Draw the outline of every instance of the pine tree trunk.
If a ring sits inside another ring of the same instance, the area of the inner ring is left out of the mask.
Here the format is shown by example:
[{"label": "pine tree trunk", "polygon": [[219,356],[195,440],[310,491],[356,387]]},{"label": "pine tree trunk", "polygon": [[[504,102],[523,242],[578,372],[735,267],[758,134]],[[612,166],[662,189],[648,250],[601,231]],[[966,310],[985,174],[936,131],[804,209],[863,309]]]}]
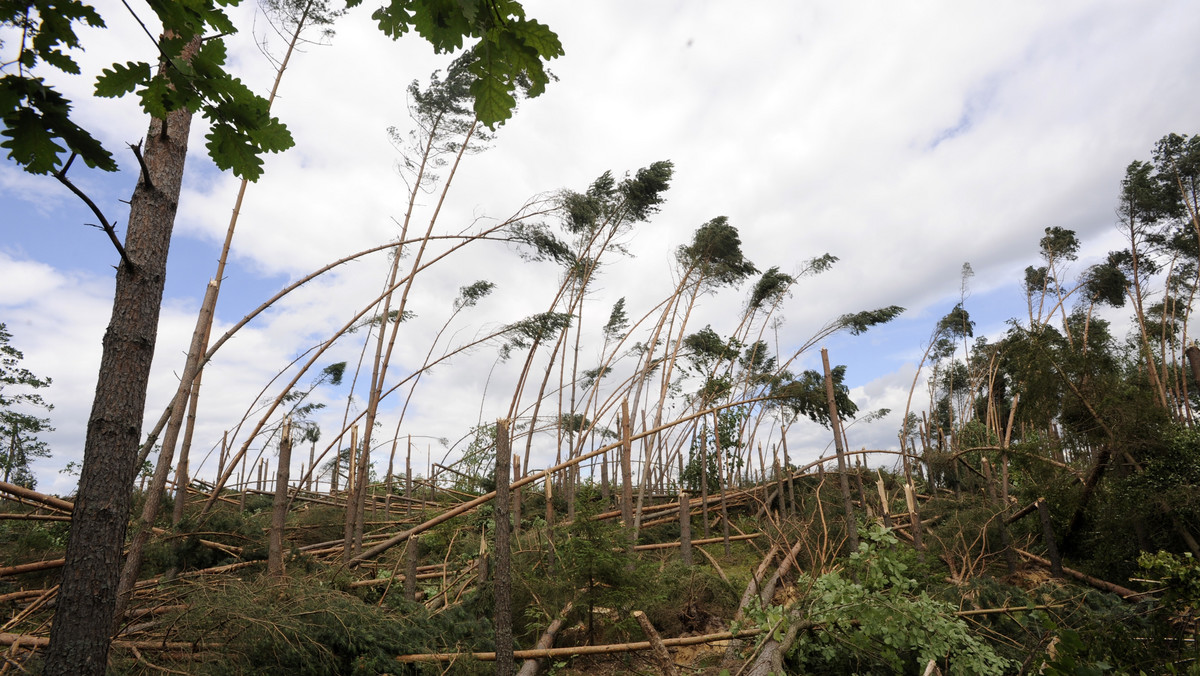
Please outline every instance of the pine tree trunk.
[{"label": "pine tree trunk", "polygon": [[858,550],[858,543],[857,525],[853,508],[847,473],[848,469],[842,440],[840,422],[836,404],[835,393],[827,350],[821,349],[824,371],[824,377],[830,417],[830,421],[834,436],[839,472],[839,483],[842,495],[846,527],[846,533],[851,553]]},{"label": "pine tree trunk", "polygon": [[511,585],[511,566],[509,508],[510,494],[509,487],[511,448],[509,437],[509,420],[499,420],[496,424],[496,465],[495,469],[496,497],[493,503],[495,523],[495,573],[493,585],[494,592],[496,661],[495,672],[498,676],[510,676],[514,670]]},{"label": "pine tree trunk", "polygon": [[[87,427],[83,464],[57,604],[43,673],[79,676],[105,673],[118,582],[145,407],[147,387],[156,339],[170,241],[176,214],[187,149],[192,113],[184,108],[169,114],[166,120],[151,120],[143,159],[147,170],[140,178],[130,204],[130,215],[124,247],[131,264],[118,265],[112,316],[105,335],[96,392]],[[199,39],[185,50],[185,55],[199,47]]]},{"label": "pine tree trunk", "polygon": [[292,444],[290,419],[284,418],[279,445],[279,458],[268,550],[268,573],[273,576],[280,576],[284,575],[283,552],[283,540],[288,504],[288,486]]}]

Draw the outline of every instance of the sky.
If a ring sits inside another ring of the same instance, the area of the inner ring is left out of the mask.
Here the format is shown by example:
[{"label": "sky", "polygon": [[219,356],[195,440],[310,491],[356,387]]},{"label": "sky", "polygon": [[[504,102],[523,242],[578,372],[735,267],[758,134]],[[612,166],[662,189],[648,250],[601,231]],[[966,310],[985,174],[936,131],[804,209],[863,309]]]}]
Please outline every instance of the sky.
[{"label": "sky", "polygon": [[[1000,337],[1007,319],[1026,314],[1020,282],[1046,226],[1072,228],[1083,243],[1076,273],[1121,245],[1114,210],[1123,170],[1168,133],[1194,134],[1200,44],[1193,36],[1199,15],[1192,2],[761,2],[528,2],[525,11],[558,33],[566,54],[548,65],[557,78],[540,98],[524,101],[485,152],[464,159],[434,230],[453,234],[512,216],[531,200],[551,198],[563,189],[582,191],[605,170],[619,177],[662,159],[674,162],[675,175],[661,210],[623,241],[630,254],[603,269],[585,308],[586,334],[594,339],[615,300],[623,296],[634,319],[653,309],[674,287],[673,253],[704,222],[723,215],[740,231],[745,255],[759,267],[794,272],[808,259],[828,253],[840,258],[832,270],[796,284],[771,339],[786,356],[842,313],[893,305],[906,307],[903,317],[861,336],[834,336],[798,358],[796,368],[820,368],[819,347],[828,347],[861,410],[891,409],[891,415],[847,430],[851,447],[892,448],[916,369],[937,320],[963,298],[981,336]],[[336,259],[396,238],[409,196],[389,129],[411,130],[405,87],[449,63],[414,34],[393,43],[374,28],[370,1],[339,19],[327,44],[309,43],[290,61],[274,111],[291,130],[297,146],[266,161],[265,176],[247,190],[217,311],[217,332],[223,332],[285,285]],[[68,463],[79,462],[112,296],[116,252],[81,203],[50,177],[27,175],[7,159],[0,169],[0,315],[30,371],[51,379],[52,457],[35,462],[39,490],[65,495],[74,489]],[[229,433],[240,444],[286,379],[271,380],[301,354],[330,336],[377,294],[389,262],[378,254],[312,281],[238,332],[205,371],[192,468]],[[213,274],[238,182],[203,156],[204,124],[195,124],[175,230],[146,415],[148,432],[173,394],[206,283]],[[488,241],[466,248],[419,275],[410,300],[417,319],[401,334],[389,383],[422,364],[459,288],[482,278],[497,283],[496,292],[450,326],[435,350],[548,308],[560,272],[551,264],[524,261],[513,246]],[[151,59],[153,45],[123,4],[96,2],[109,27],[82,32],[81,77],[43,74],[73,100],[76,119],[116,154],[124,171],[110,175],[73,167],[71,175],[113,222],[124,224],[135,179],[128,145],[143,138],[148,122],[133,99],[101,100],[90,95],[94,75],[113,62]],[[521,359],[499,364],[494,344],[455,358],[422,378],[398,432],[413,437],[414,465],[456,458],[472,425],[505,416]],[[268,92],[283,43],[252,0],[232,12],[241,32],[227,39],[231,70],[259,92]],[[748,287],[705,297],[687,326],[727,333],[737,324]],[[335,435],[346,408],[347,385],[313,390],[326,443]],[[793,458],[814,459],[830,444],[827,430],[798,423],[787,437]],[[347,360],[349,381],[364,346],[362,331],[338,342],[299,383],[304,387],[327,364]],[[384,402],[382,435],[393,438],[402,397]],[[535,439],[532,467],[550,463],[553,437]],[[434,195],[423,194],[413,218],[423,228],[437,203]],[[581,363],[595,363],[600,343],[593,339],[581,353]],[[217,462],[210,454],[197,475],[211,478]],[[146,20],[153,14],[142,3],[129,3]],[[4,33],[4,62],[15,43]],[[963,284],[963,263],[975,273]]]}]

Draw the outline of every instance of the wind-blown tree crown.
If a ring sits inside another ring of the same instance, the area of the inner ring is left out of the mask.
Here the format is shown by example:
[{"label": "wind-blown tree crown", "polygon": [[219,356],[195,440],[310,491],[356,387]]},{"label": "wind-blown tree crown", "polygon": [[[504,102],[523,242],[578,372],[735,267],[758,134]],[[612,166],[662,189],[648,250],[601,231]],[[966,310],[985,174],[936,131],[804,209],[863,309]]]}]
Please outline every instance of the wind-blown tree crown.
[{"label": "wind-blown tree crown", "polygon": [[727,216],[719,216],[702,225],[695,233],[691,244],[680,247],[677,252],[677,258],[684,267],[698,270],[701,277],[710,285],[721,286],[735,284],[758,271],[755,266],[745,258],[741,248],[741,241],[737,229],[729,224]]}]

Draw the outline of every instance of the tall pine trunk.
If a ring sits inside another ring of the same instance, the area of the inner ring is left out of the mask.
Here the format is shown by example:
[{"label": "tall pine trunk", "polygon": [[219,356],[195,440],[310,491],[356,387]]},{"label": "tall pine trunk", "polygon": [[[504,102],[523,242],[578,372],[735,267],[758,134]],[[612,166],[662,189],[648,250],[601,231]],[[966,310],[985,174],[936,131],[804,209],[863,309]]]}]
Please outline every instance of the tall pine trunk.
[{"label": "tall pine trunk", "polygon": [[[178,204],[192,113],[185,108],[169,114],[166,120],[151,120],[144,151],[145,169],[134,191],[124,248],[130,262],[118,265],[112,315],[105,335],[95,398],[88,422],[83,463],[44,673],[78,676],[105,672],[123,548],[128,521],[148,383],[165,280],[167,257]],[[198,39],[184,51],[189,54],[199,47]]]}]

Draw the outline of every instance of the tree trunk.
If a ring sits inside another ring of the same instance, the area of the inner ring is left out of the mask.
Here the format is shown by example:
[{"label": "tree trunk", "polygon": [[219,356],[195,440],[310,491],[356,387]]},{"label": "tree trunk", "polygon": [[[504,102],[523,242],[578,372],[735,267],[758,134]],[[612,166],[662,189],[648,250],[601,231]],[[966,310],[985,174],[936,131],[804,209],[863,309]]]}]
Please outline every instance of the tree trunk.
[{"label": "tree trunk", "polygon": [[[143,551],[151,533],[165,494],[166,484],[188,400],[187,396],[190,389],[181,386],[176,393],[153,478],[145,501],[137,529],[131,541],[121,573],[113,619],[113,629],[115,634],[121,622],[140,573]],[[216,299],[216,285],[210,281],[188,352],[194,354],[201,350],[204,337],[203,324]],[[199,361],[189,360],[182,377],[182,382],[192,382],[197,374]],[[186,500],[186,490],[185,485],[176,499]],[[186,481],[186,468],[182,475]]]},{"label": "tree trunk", "polygon": [[720,493],[720,506],[722,522],[722,533],[724,548],[725,557],[730,557],[729,528],[729,522],[726,497],[727,497],[726,486],[728,478],[724,459],[726,455],[720,441],[719,413],[715,410],[712,415],[714,423],[714,450],[717,456],[718,474]]},{"label": "tree trunk", "polygon": [[677,676],[678,672],[669,652],[663,643],[661,638],[643,611],[637,609],[632,614],[642,628],[651,646],[653,655],[658,666],[659,673],[665,676]]},{"label": "tree trunk", "polygon": [[688,494],[684,491],[680,491],[679,496],[679,512],[681,536],[680,540],[681,544],[681,559],[683,564],[690,567],[693,563],[691,547],[691,527],[690,502]]},{"label": "tree trunk", "polygon": [[[534,646],[533,650],[545,650],[551,648],[555,637],[565,623],[567,617],[573,606],[573,601],[567,603],[559,614],[548,626]],[[517,676],[536,676],[540,664],[536,658],[526,659]]]},{"label": "tree trunk", "polygon": [[288,484],[292,445],[290,419],[284,419],[279,446],[279,459],[268,550],[268,573],[273,576],[280,576],[284,575],[283,554],[283,539],[288,503]]},{"label": "tree trunk", "polygon": [[827,350],[822,348],[821,352],[824,370],[824,377],[830,417],[830,421],[833,431],[839,471],[839,482],[843,500],[847,536],[851,553],[858,550],[858,542],[857,526],[853,508],[847,473],[848,469],[840,431],[840,423],[836,404],[834,387]]},{"label": "tree trunk", "polygon": [[622,494],[621,503],[622,521],[629,540],[629,547],[633,545],[636,535],[633,529],[633,503],[631,463],[632,445],[631,437],[632,425],[627,401],[622,401],[621,430],[622,437],[621,456]]},{"label": "tree trunk", "polygon": [[[189,482],[188,463],[198,404],[202,373],[199,367],[207,348],[211,326],[219,289],[219,281],[214,278],[209,283],[199,312],[180,387],[176,394],[177,399],[188,396],[186,425],[184,436],[177,462],[176,479],[176,496],[172,514],[172,524],[177,526],[182,520],[186,510],[187,490]],[[183,425],[183,420],[175,421],[173,412],[169,425]],[[174,434],[178,436],[178,428]],[[184,383],[190,383],[185,387]]]},{"label": "tree trunk", "polygon": [[1039,515],[1043,532],[1043,539],[1049,559],[1051,572],[1055,577],[1063,577],[1063,569],[1054,534],[1050,512],[1045,498],[1039,497],[1035,502]]},{"label": "tree trunk", "polygon": [[499,420],[496,424],[496,459],[495,476],[497,491],[493,505],[495,524],[495,569],[494,582],[496,663],[495,672],[498,676],[510,676],[514,670],[511,583],[509,511],[509,492],[511,447],[509,439],[509,420]]},{"label": "tree trunk", "polygon": [[[112,316],[105,337],[95,396],[87,427],[83,463],[55,615],[59,620],[52,625],[44,673],[77,676],[105,673],[123,547],[128,520],[150,370],[156,339],[169,247],[180,193],[192,113],[185,108],[169,114],[166,120],[151,120],[144,155],[145,168],[130,202],[130,215],[124,247],[130,263],[118,265]],[[198,37],[183,53],[187,56],[200,46]]]}]

